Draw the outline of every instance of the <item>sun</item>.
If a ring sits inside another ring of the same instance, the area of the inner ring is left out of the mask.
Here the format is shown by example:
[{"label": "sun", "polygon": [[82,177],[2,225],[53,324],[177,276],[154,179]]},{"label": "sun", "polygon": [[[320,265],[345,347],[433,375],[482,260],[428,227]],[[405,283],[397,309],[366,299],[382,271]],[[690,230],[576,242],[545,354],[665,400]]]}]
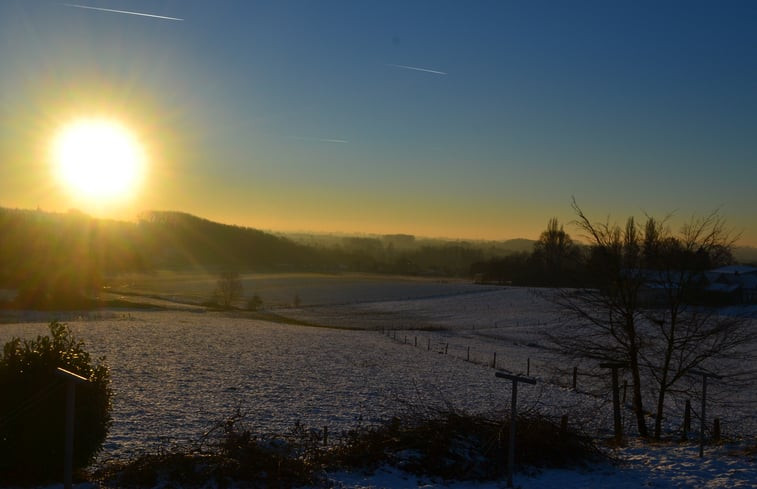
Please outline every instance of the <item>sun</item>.
[{"label": "sun", "polygon": [[136,191],[143,176],[145,161],[144,149],[133,133],[125,126],[114,120],[102,118],[77,119],[62,127],[54,138],[52,156],[56,178],[72,196],[79,200],[90,201],[103,204],[127,199]]}]

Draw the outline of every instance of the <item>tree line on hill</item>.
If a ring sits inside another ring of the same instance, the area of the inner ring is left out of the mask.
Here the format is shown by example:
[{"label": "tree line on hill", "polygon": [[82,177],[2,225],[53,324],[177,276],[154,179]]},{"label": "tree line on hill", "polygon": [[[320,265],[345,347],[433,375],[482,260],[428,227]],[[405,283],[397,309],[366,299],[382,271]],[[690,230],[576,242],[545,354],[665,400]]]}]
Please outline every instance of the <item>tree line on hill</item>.
[{"label": "tree line on hill", "polygon": [[[471,267],[471,274],[480,282],[507,284],[526,286],[605,288],[609,286],[605,269],[610,266],[623,270],[629,270],[636,266],[621,257],[621,248],[628,247],[636,248],[642,259],[641,268],[646,272],[686,268],[692,272],[700,272],[735,263],[734,250],[734,241],[723,241],[711,246],[706,243],[698,243],[694,246],[681,236],[673,236],[665,228],[665,222],[649,216],[641,227],[632,217],[627,221],[624,228],[613,228],[613,232],[618,233],[622,230],[627,236],[628,243],[623,242],[620,236],[613,235],[613,247],[598,244],[598,235],[588,234],[589,244],[576,243],[556,218],[550,219],[546,228],[535,243],[531,252],[521,252],[474,263]],[[609,228],[611,224],[605,223],[604,227]],[[720,219],[718,215],[710,219]]]},{"label": "tree line on hill", "polygon": [[231,269],[240,273],[257,272],[358,272],[450,276],[468,276],[470,264],[487,258],[502,250],[491,245],[435,240],[422,240],[410,235],[388,235],[380,237],[338,237],[330,241],[294,239],[244,227],[222,224],[181,212],[152,211],[142,214],[136,223],[94,218],[77,211],[62,213],[0,208],[0,288],[16,294],[0,294],[0,303],[14,307],[82,307],[111,277],[128,272],[146,272],[162,269],[200,269],[213,272]]},{"label": "tree line on hill", "polygon": [[19,306],[52,306],[58,304],[80,305],[83,301],[81,292],[95,289],[101,285],[105,277],[125,271],[144,270],[148,268],[147,256],[140,247],[141,240],[136,226],[121,222],[95,219],[77,212],[54,214],[37,211],[0,209],[0,288],[16,290],[15,304]]},{"label": "tree line on hill", "polygon": [[[404,234],[376,236],[324,236],[302,235],[279,236],[251,228],[222,224],[181,212],[153,211],[142,214],[136,223],[93,218],[77,211],[62,213],[0,208],[0,289],[16,290],[13,306],[37,307],[81,304],[112,277],[125,272],[144,272],[161,269],[200,269],[212,272],[231,270],[241,273],[256,272],[356,272],[453,277],[473,277],[484,282],[534,286],[568,286],[597,285],[592,268],[597,259],[591,246],[575,243],[556,219],[552,219],[537,241],[473,242],[418,238]],[[711,267],[732,260],[730,247],[724,255],[702,264]],[[676,247],[670,242],[663,248],[673,253]]]}]

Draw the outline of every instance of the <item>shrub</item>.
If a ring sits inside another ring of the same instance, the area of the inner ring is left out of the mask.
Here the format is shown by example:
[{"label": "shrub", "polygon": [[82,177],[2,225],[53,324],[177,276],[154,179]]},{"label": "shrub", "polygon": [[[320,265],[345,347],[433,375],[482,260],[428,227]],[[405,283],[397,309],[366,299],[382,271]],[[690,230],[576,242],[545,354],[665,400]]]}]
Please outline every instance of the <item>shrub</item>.
[{"label": "shrub", "polygon": [[250,311],[257,311],[262,308],[263,303],[262,298],[257,294],[255,294],[248,300],[247,305],[247,309]]},{"label": "shrub", "polygon": [[[305,486],[328,487],[327,473],[331,471],[356,470],[373,470],[382,466],[391,466],[416,475],[451,480],[495,480],[505,476],[509,422],[502,416],[487,416],[445,411],[404,414],[378,426],[358,428],[345,433],[328,445],[324,445],[324,432],[308,429],[298,422],[284,435],[265,435],[257,433],[244,422],[244,415],[240,413],[216,424],[196,446],[142,455],[126,463],[107,463],[95,476],[104,486],[126,488],[151,487],[161,482],[169,487],[237,487],[286,489]],[[541,415],[518,418],[516,462],[521,469],[525,466],[539,468],[580,466],[605,458],[591,439],[571,429],[563,429]]]},{"label": "shrub", "polygon": [[[510,421],[503,418],[448,411],[441,411],[394,418],[380,426],[348,432],[343,443],[329,454],[329,465],[340,467],[363,467],[374,468],[384,464],[396,466],[409,473],[454,480],[493,480],[505,475],[509,435]],[[603,457],[591,439],[573,430],[564,430],[544,416],[519,416],[516,437],[516,464],[521,467],[546,468],[580,466]]]},{"label": "shrub", "polygon": [[67,326],[56,321],[49,324],[50,336],[39,336],[31,341],[14,338],[5,344],[0,362],[0,453],[0,481],[24,484],[46,482],[62,478],[64,454],[65,426],[65,381],[56,370],[59,366],[90,380],[85,384],[77,385],[74,444],[74,468],[79,469],[88,466],[100,450],[110,425],[111,390],[109,370],[103,358],[93,362],[83,343],[76,340]]},{"label": "shrub", "polygon": [[169,487],[199,488],[204,487],[237,487],[286,489],[305,486],[324,486],[317,460],[318,451],[310,433],[297,423],[287,436],[255,434],[243,421],[244,415],[238,413],[228,419],[219,422],[194,446],[176,447],[151,453],[144,453],[126,462],[113,462],[103,465],[95,474],[95,478],[107,487],[134,488],[151,487],[161,482]]}]

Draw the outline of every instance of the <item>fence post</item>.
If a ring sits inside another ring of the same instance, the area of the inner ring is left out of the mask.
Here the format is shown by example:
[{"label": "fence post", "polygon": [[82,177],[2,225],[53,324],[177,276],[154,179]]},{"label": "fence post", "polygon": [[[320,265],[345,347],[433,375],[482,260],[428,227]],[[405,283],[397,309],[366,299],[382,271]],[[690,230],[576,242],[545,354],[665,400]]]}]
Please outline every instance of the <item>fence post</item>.
[{"label": "fence post", "polygon": [[567,435],[568,415],[566,414],[567,415],[562,415],[560,425],[560,434],[561,438],[563,438]]},{"label": "fence post", "polygon": [[527,358],[527,368],[526,375],[529,376],[530,376],[530,358]]},{"label": "fence post", "polygon": [[510,418],[509,437],[508,460],[508,474],[507,487],[513,488],[513,478],[515,458],[515,439],[517,412],[517,386],[518,382],[522,382],[533,385],[536,385],[536,380],[530,378],[507,374],[500,372],[495,372],[496,377],[508,379],[512,381],[511,420]]},{"label": "fence post", "polygon": [[613,412],[614,422],[614,434],[616,443],[620,443],[622,440],[622,426],[620,404],[619,388],[618,369],[629,366],[624,362],[609,362],[607,363],[601,363],[599,368],[607,368],[611,369],[612,381]]},{"label": "fence post", "polygon": [[466,361],[470,361],[470,346],[467,347],[467,352]]},{"label": "fence post", "polygon": [[496,351],[494,351],[493,354],[492,368],[496,368]]},{"label": "fence post", "polygon": [[690,373],[694,375],[702,375],[702,390],[701,409],[700,432],[700,440],[699,457],[703,459],[704,445],[704,435],[706,419],[706,405],[707,383],[707,378],[710,377],[717,379],[723,378],[721,376],[703,371],[691,370]]},{"label": "fence post", "polygon": [[66,385],[66,411],[64,459],[64,489],[72,489],[73,458],[74,442],[75,393],[75,388],[76,384],[88,383],[87,379],[79,375],[59,367],[56,373],[65,379]]}]

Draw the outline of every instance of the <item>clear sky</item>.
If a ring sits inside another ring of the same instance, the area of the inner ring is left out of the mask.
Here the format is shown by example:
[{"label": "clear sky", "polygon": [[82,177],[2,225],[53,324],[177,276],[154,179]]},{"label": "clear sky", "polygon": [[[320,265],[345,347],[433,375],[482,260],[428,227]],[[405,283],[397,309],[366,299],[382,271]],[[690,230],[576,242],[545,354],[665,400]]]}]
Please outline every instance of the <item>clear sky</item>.
[{"label": "clear sky", "polygon": [[[675,215],[682,218],[719,209],[731,226],[743,232],[743,243],[757,245],[757,1],[524,1],[321,0],[317,1],[99,0],[1,0],[0,5],[0,206],[65,211],[73,207],[96,216],[133,219],[143,210],[180,210],[218,221],[266,229],[410,234],[444,237],[499,239],[537,236],[552,215],[570,222],[572,195],[590,216],[624,219],[631,214]],[[79,200],[52,175],[49,147],[56,131],[77,118],[105,115],[131,129],[146,154],[146,173],[124,200]],[[178,20],[90,9],[81,6],[160,15]]]}]

